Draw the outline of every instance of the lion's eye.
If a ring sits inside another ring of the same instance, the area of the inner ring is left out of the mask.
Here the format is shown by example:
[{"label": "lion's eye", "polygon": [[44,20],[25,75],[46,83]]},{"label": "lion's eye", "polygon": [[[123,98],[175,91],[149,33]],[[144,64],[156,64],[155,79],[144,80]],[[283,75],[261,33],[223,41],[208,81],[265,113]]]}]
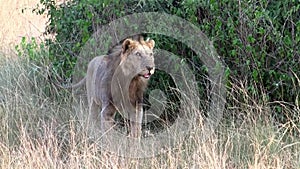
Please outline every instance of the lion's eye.
[{"label": "lion's eye", "polygon": [[137,52],[136,55],[140,57],[142,56],[140,52]]},{"label": "lion's eye", "polygon": [[150,53],[151,58],[153,55],[153,53]]}]

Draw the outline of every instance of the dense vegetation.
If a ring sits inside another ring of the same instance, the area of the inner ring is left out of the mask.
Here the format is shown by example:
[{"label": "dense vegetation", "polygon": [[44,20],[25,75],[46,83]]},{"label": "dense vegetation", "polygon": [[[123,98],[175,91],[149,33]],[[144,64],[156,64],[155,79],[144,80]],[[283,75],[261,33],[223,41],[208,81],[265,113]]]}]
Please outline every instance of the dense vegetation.
[{"label": "dense vegetation", "polygon": [[[300,3],[297,1],[269,1],[265,0],[253,1],[196,1],[191,0],[143,1],[134,1],[136,0],[125,1],[75,0],[66,2],[57,6],[52,0],[41,0],[42,5],[33,10],[38,14],[42,14],[48,11],[49,19],[46,34],[56,34],[55,39],[49,39],[47,44],[50,48],[50,52],[49,56],[55,70],[63,79],[69,77],[72,73],[76,58],[81,49],[91,36],[100,26],[108,23],[118,18],[129,14],[141,12],[163,12],[181,17],[199,27],[212,41],[218,53],[225,62],[228,67],[229,80],[228,87],[233,83],[240,82],[248,85],[247,89],[257,100],[278,101],[282,101],[292,103],[299,101],[299,94],[300,90],[299,86],[300,58],[299,50],[300,34]],[[193,58],[194,53],[188,49],[185,45],[171,38],[157,35],[153,35],[157,43],[158,48],[162,48],[190,59]],[[280,107],[275,106],[278,117],[283,118]],[[200,62],[194,59],[193,62]],[[196,63],[196,65],[201,65],[201,63]],[[196,69],[200,71],[203,69]]]}]

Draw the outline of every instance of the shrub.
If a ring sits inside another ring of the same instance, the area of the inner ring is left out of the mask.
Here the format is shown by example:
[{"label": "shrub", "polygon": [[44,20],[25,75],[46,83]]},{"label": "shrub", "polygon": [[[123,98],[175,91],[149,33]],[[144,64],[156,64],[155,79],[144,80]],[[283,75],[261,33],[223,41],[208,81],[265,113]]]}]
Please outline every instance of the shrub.
[{"label": "shrub", "polygon": [[[247,84],[249,92],[259,100],[266,99],[270,101],[283,101],[290,102],[299,101],[299,92],[300,86],[297,77],[300,73],[300,68],[299,64],[300,60],[299,52],[300,30],[300,4],[295,1],[269,1],[265,0],[251,1],[202,1],[197,3],[192,0],[173,0],[141,1],[131,0],[127,1],[89,0],[75,0],[66,2],[60,5],[56,5],[53,0],[41,0],[42,5],[33,10],[39,14],[43,14],[48,10],[49,19],[46,34],[56,34],[55,39],[49,39],[47,44],[50,48],[50,59],[58,70],[60,75],[65,78],[71,77],[76,58],[81,48],[87,41],[95,30],[101,25],[106,24],[115,19],[131,13],[157,11],[179,16],[191,22],[201,29],[213,41],[218,53],[228,66],[229,73],[229,80],[234,83],[235,78],[241,82]],[[200,71],[200,74],[205,74],[205,67],[201,67],[202,63],[193,58],[194,53],[181,43],[171,38],[158,35],[153,35],[157,42],[158,47],[181,55],[193,61],[194,65],[202,69],[194,69]],[[281,109],[277,109],[279,114]]]}]

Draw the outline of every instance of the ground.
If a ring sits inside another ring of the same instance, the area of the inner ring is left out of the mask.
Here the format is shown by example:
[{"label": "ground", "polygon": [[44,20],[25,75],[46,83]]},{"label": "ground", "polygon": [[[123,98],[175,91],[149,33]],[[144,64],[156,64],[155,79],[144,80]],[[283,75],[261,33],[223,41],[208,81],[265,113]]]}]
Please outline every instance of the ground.
[{"label": "ground", "polygon": [[[1,43],[0,46],[0,51],[6,55],[11,53],[14,48],[20,41],[22,37],[37,37],[37,41],[43,40],[44,38],[42,34],[45,30],[45,26],[47,21],[47,16],[45,15],[42,16],[33,14],[32,11],[36,6],[37,3],[39,3],[39,0],[0,0],[0,29],[1,27],[0,34],[0,39]],[[56,2],[61,4],[62,0]],[[21,12],[24,8],[23,13]]]}]

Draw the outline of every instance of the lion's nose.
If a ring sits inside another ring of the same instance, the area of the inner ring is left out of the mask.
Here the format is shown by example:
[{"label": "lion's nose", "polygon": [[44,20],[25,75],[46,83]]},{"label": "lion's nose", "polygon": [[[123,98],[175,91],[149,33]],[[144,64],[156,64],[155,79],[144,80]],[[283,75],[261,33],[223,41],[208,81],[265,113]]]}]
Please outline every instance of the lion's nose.
[{"label": "lion's nose", "polygon": [[146,68],[150,71],[154,68],[150,66],[146,66]]},{"label": "lion's nose", "polygon": [[155,68],[150,66],[146,66],[146,67],[150,73],[150,74],[154,74],[154,70]]}]

